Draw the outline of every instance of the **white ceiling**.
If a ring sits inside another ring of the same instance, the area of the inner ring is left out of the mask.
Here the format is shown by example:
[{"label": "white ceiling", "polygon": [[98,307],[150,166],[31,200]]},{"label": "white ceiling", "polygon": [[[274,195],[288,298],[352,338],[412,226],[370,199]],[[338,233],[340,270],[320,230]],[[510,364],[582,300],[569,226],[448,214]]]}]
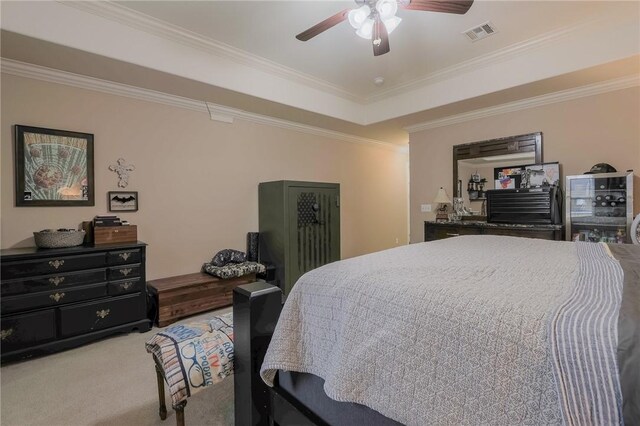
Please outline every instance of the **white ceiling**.
[{"label": "white ceiling", "polygon": [[[370,41],[358,37],[346,21],[307,42],[298,41],[294,36],[344,8],[355,8],[354,1],[127,1],[118,4],[158,19],[331,83],[359,97],[366,98],[377,93],[418,79],[432,73],[552,31],[573,26],[612,13],[639,13],[635,2],[555,1],[476,1],[466,15],[399,10],[398,15],[404,20],[390,36],[391,52],[379,57],[373,57]],[[463,37],[462,32],[490,20],[500,32],[488,38],[474,43]],[[373,78],[383,76],[386,81],[382,89],[373,85]]]},{"label": "white ceiling", "polygon": [[[485,108],[548,93],[544,87],[559,91],[630,75],[640,76],[640,1],[476,1],[465,16],[417,11],[399,11],[403,21],[390,37],[391,53],[374,58],[369,42],[357,37],[346,21],[307,42],[298,41],[293,36],[354,3],[347,1],[123,1],[50,1],[0,2],[0,26],[14,46],[3,46],[3,57],[10,51],[13,59],[134,85],[141,83],[139,71],[147,70],[149,77],[141,85],[150,87],[153,81],[165,81],[153,90],[184,95],[188,81],[219,89],[216,93],[205,89],[190,98],[265,114],[297,121],[380,140],[408,140],[399,125],[415,127],[426,120],[467,112],[476,105]],[[460,33],[487,21],[492,21],[499,33],[473,44]],[[387,80],[380,89],[371,81],[380,75]],[[391,122],[395,126],[393,138],[383,131]],[[47,43],[37,46],[27,40],[39,40]],[[21,49],[20,44],[31,45],[34,51]],[[174,76],[177,82],[168,82],[164,76]],[[67,49],[60,57],[51,52]],[[137,67],[134,73],[122,63]],[[100,62],[108,67],[98,69]]]}]

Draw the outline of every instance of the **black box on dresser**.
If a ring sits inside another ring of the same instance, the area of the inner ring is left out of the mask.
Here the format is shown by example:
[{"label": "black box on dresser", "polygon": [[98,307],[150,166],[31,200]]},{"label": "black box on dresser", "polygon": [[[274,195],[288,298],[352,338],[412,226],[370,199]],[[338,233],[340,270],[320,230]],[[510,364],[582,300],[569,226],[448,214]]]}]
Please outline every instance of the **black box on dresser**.
[{"label": "black box on dresser", "polygon": [[132,243],[95,246],[84,246],[56,249],[23,248],[0,250],[0,310],[1,361],[5,362],[54,352],[78,346],[117,333],[126,333],[137,329],[141,332],[150,330],[150,322],[147,317],[145,264],[146,243]]}]

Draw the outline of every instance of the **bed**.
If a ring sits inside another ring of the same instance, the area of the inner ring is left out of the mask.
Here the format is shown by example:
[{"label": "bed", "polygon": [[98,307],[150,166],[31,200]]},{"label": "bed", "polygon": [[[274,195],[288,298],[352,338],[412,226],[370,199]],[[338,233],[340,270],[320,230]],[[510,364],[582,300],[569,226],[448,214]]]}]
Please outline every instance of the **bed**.
[{"label": "bed", "polygon": [[561,242],[497,236],[465,236],[432,242],[415,244],[336,262],[306,273],[297,283],[282,308],[279,289],[261,282],[239,287],[234,293],[236,424],[573,424],[640,424],[640,246]]}]

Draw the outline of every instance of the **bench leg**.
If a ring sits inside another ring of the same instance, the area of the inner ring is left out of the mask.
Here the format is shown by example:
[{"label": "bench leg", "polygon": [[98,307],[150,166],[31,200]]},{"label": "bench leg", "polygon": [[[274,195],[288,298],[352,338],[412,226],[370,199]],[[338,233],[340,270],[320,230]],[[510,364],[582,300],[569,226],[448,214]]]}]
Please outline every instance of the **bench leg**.
[{"label": "bench leg", "polygon": [[167,416],[167,410],[165,402],[164,383],[164,379],[160,367],[156,364],[155,366],[157,378],[158,391],[159,401],[159,415],[161,420],[165,420]]},{"label": "bench leg", "polygon": [[187,404],[187,403],[186,399],[185,401],[181,402],[173,407],[175,411],[176,415],[176,425],[179,426],[183,426],[185,425],[184,414],[184,408]]}]

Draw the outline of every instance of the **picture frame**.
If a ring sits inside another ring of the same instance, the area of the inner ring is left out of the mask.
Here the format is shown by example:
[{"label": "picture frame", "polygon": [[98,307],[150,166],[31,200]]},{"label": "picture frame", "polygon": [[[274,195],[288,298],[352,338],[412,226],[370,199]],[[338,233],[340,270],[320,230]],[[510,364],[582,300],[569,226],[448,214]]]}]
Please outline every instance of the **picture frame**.
[{"label": "picture frame", "polygon": [[559,162],[548,162],[544,163],[524,166],[526,170],[536,171],[532,174],[530,184],[533,187],[555,185],[559,184],[560,177]]},{"label": "picture frame", "polygon": [[137,191],[108,191],[108,208],[109,212],[133,212],[138,211],[139,196]]},{"label": "picture frame", "polygon": [[17,207],[68,206],[95,206],[94,167],[94,134],[21,125],[14,125],[15,161],[15,203]]}]

